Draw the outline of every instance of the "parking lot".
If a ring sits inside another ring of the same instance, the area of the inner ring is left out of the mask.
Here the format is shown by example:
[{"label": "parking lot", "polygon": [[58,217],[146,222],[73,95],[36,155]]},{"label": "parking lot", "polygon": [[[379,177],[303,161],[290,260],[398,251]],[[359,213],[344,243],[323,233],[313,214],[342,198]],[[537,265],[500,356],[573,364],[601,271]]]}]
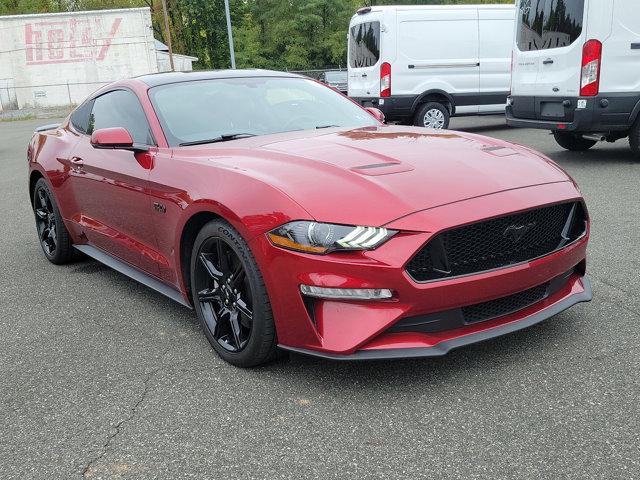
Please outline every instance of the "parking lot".
[{"label": "parking lot", "polygon": [[58,268],[46,261],[37,242],[26,187],[26,146],[34,127],[51,120],[0,123],[0,226],[0,479],[52,478],[343,478],[549,478],[640,478],[640,214],[640,161],[633,159],[626,142],[599,145],[585,154],[562,151],[545,131],[507,129],[501,117],[454,118],[451,127],[526,144],[552,157],[577,180],[587,200],[593,222],[588,269],[593,282],[595,298],[528,330],[456,351],[443,358],[371,363],[335,363],[293,355],[261,369],[241,370],[224,363],[212,352],[192,312],[90,259]]}]

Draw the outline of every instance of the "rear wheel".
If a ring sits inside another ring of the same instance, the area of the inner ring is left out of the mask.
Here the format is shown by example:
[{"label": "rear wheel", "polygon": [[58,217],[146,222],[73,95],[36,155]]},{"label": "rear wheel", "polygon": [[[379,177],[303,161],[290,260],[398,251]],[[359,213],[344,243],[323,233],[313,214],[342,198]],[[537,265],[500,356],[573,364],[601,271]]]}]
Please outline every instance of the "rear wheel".
[{"label": "rear wheel", "polygon": [[34,211],[37,232],[39,241],[44,254],[49,261],[55,264],[62,264],[67,263],[74,259],[74,251],[69,234],[64,224],[54,197],[44,179],[40,178],[37,182],[34,189],[32,202]]},{"label": "rear wheel", "polygon": [[214,220],[206,224],[199,233],[194,243],[191,260],[191,284],[194,306],[207,338],[215,350],[225,361],[240,367],[253,367],[269,361],[276,357],[277,345],[276,335],[270,303],[263,280],[254,258],[247,245],[238,232],[226,222]]},{"label": "rear wheel", "polygon": [[446,106],[437,102],[430,102],[421,106],[418,110],[414,119],[414,125],[427,128],[442,129],[446,129],[449,127],[450,119],[450,112]]},{"label": "rear wheel", "polygon": [[578,134],[566,132],[562,132],[556,131],[554,133],[554,137],[557,143],[562,147],[567,150],[574,151],[584,151],[588,150],[598,143],[594,140],[585,139],[585,138]]},{"label": "rear wheel", "polygon": [[636,121],[630,132],[629,139],[631,149],[636,158],[640,159],[640,116]]}]

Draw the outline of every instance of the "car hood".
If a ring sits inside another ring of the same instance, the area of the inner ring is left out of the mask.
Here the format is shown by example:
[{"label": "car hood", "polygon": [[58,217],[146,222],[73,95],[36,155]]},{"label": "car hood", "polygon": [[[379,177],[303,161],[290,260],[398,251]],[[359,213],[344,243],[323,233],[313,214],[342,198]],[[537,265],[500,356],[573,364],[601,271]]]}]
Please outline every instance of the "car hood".
[{"label": "car hood", "polygon": [[299,204],[317,221],[378,226],[415,212],[472,198],[509,190],[571,180],[553,161],[523,147],[477,135],[450,131],[437,131],[411,127],[382,126],[348,130],[338,129],[254,138],[238,141],[231,153],[230,144],[220,144],[227,152],[213,161],[229,162],[229,167],[243,170],[279,189]]}]

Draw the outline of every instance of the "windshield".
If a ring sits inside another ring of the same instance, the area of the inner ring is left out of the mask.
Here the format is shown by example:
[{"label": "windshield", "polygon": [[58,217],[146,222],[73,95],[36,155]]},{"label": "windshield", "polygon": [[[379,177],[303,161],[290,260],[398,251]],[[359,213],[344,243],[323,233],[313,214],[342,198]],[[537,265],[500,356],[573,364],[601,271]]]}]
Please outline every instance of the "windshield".
[{"label": "windshield", "polygon": [[150,89],[150,97],[170,146],[221,138],[232,140],[235,134],[243,134],[236,138],[252,135],[264,135],[291,131],[333,127],[347,127],[354,128],[377,125],[377,121],[367,112],[339,93],[314,81],[300,78],[253,77],[249,78],[237,78],[201,80],[163,85]]}]

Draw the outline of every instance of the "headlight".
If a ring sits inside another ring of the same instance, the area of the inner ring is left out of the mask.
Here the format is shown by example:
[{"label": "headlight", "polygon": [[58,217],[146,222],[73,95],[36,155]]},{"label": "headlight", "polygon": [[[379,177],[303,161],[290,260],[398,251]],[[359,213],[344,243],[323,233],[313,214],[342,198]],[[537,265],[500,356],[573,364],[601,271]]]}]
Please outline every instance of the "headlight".
[{"label": "headlight", "polygon": [[273,244],[285,248],[309,253],[324,254],[339,250],[371,250],[379,246],[398,232],[380,227],[348,226],[306,221],[294,221],[274,229],[267,234]]}]

